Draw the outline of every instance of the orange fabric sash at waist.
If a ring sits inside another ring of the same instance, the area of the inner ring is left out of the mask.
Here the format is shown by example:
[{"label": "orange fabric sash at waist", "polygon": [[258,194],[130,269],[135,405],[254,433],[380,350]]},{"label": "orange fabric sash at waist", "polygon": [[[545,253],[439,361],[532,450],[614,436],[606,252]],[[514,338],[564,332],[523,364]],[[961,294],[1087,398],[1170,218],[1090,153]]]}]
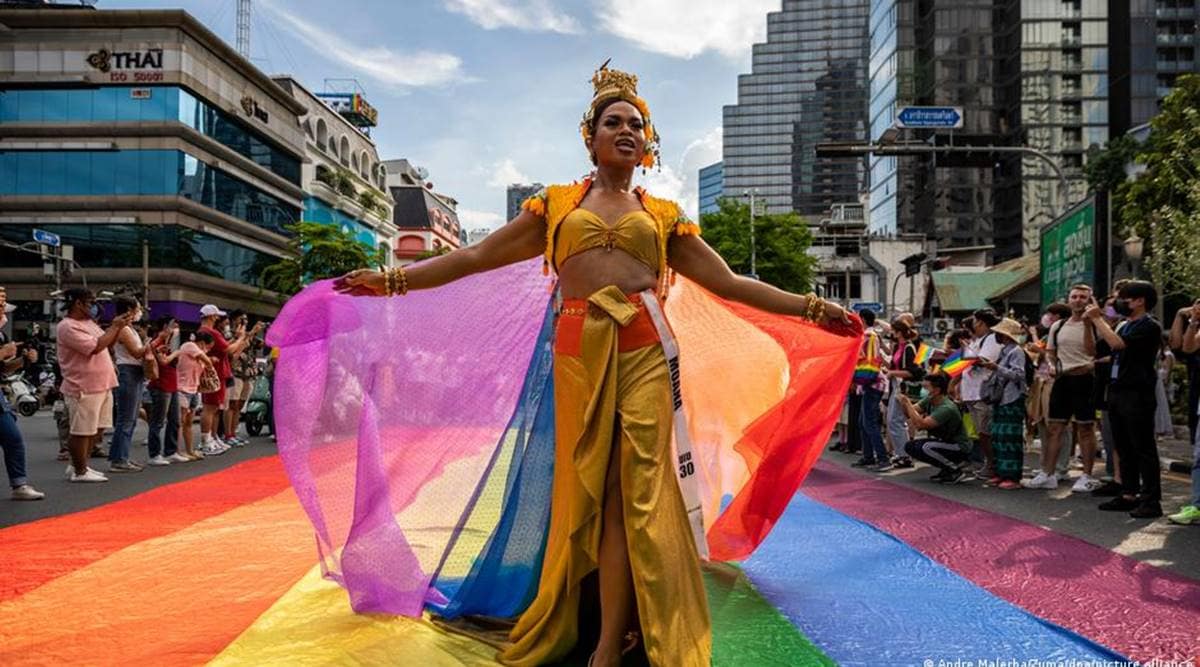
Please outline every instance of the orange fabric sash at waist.
[{"label": "orange fabric sash at waist", "polygon": [[[585,299],[564,299],[561,308],[556,326],[555,345],[555,353],[571,356],[580,356],[584,323],[587,317],[611,317],[604,309]],[[637,314],[624,326],[619,325],[618,338],[618,352],[628,352],[660,343],[659,336],[651,318],[642,302],[642,293],[633,293],[625,296],[637,309]]]}]

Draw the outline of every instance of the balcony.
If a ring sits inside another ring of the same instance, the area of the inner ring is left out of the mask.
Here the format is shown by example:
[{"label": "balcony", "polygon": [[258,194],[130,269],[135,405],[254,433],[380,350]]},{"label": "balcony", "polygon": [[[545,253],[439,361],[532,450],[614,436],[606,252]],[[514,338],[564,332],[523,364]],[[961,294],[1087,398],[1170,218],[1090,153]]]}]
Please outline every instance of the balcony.
[{"label": "balcony", "polygon": [[1077,100],[1081,98],[1082,92],[1079,87],[1071,87],[1063,86],[1060,91],[1060,98],[1066,100]]},{"label": "balcony", "polygon": [[1077,35],[1068,35],[1061,38],[1061,45],[1064,47],[1078,47],[1082,45],[1082,38]]},{"label": "balcony", "polygon": [[1186,71],[1190,69],[1193,64],[1189,61],[1167,60],[1159,60],[1156,65],[1156,69],[1161,72]]}]

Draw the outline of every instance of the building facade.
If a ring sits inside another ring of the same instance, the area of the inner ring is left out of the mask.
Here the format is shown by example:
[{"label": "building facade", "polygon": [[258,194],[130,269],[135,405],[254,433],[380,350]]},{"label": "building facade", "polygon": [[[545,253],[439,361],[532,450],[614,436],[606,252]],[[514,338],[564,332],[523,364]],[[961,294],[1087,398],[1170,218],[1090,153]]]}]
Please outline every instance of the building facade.
[{"label": "building facade", "polygon": [[386,168],[380,159],[374,142],[359,126],[333,108],[321,97],[311,92],[292,77],[275,77],[274,81],[306,109],[298,120],[304,134],[306,159],[301,168],[301,183],[304,193],[303,220],[337,225],[366,245],[384,248],[389,262],[398,232],[392,221],[392,198],[387,186]]},{"label": "building facade", "polygon": [[519,215],[521,205],[525,200],[541,191],[545,186],[540,183],[533,183],[531,184],[510,184],[507,189],[506,198],[507,204],[505,222],[510,221]]},{"label": "building facade", "polygon": [[404,159],[387,160],[383,164],[386,174],[386,183],[393,202],[393,222],[398,234],[392,250],[397,265],[406,265],[429,253],[440,253],[463,247],[465,235],[456,213],[457,201],[450,197],[433,191],[431,184],[427,182],[424,170],[417,168]]},{"label": "building facade", "polygon": [[1162,101],[1174,86],[1178,77],[1187,73],[1200,73],[1200,61],[1197,57],[1197,23],[1200,18],[1200,0],[1135,0],[1123,2],[1109,2],[1109,61],[1111,76],[1109,117],[1111,136],[1115,137],[1149,121],[1160,109]]},{"label": "building facade", "polygon": [[745,191],[756,190],[770,214],[795,211],[814,218],[821,215],[837,202],[856,201],[867,183],[865,161],[858,158],[816,158],[815,144],[825,141],[864,141],[867,135],[866,100],[869,0],[843,0],[834,4],[825,0],[783,0],[781,11],[767,14],[767,42],[753,45],[752,72],[738,76],[738,104],[723,107],[723,192],[728,196],[739,196]]},{"label": "building facade", "polygon": [[[929,145],[982,146],[1010,145],[1015,141],[1014,102],[1018,93],[1017,48],[1020,0],[872,0],[870,23],[870,137],[877,142],[889,136],[902,141],[922,141]],[[874,155],[870,160],[872,234],[925,234],[952,248],[995,245],[998,256],[1021,255],[1020,161],[982,151],[977,154],[890,156]],[[898,113],[906,106],[953,106],[963,108],[963,128],[951,131],[893,130]]]},{"label": "building facade", "polygon": [[723,181],[724,175],[723,162],[717,162],[699,169],[698,188],[698,214],[713,212],[719,210],[718,201],[723,195]]},{"label": "building facade", "polygon": [[[77,284],[84,276],[93,290],[147,285],[151,315],[169,314],[194,322],[203,303],[235,304],[257,315],[271,316],[279,309],[277,297],[260,289],[262,269],[287,254],[287,225],[301,219],[306,195],[302,186],[306,141],[298,119],[306,107],[192,17],[181,11],[99,11],[88,9],[0,9],[5,38],[0,41],[0,239],[19,245],[30,241],[33,228],[51,231],[72,247],[82,271],[72,278]],[[40,257],[0,248],[0,279],[8,288],[9,299],[38,314],[50,291]]]}]

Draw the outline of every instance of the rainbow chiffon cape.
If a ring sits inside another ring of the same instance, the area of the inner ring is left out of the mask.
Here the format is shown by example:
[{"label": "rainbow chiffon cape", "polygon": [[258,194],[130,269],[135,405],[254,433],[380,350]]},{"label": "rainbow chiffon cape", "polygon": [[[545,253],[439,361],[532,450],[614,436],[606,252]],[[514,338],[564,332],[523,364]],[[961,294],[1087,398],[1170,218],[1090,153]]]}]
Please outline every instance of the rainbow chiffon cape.
[{"label": "rainbow chiffon cape", "polygon": [[[552,280],[532,260],[397,298],[357,298],[336,294],[330,281],[315,283],[289,301],[268,334],[268,343],[279,348],[275,380],[276,425],[281,459],[300,502],[313,525],[323,573],[347,589],[354,610],[416,616],[427,609],[450,619],[468,614],[508,618],[520,615],[536,594],[548,527],[554,455]],[[713,561],[746,558],[764,539],[818,457],[841,410],[862,339],[854,330],[838,336],[797,318],[773,315],[718,298],[684,278],[669,286],[665,309],[679,343],[682,392],[703,506],[706,538]]]}]

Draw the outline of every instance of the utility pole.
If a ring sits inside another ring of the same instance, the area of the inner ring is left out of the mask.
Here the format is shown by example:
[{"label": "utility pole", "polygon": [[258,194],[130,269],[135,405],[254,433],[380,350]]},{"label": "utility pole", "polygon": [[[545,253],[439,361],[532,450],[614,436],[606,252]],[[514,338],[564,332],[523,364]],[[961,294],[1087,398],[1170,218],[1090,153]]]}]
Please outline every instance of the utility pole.
[{"label": "utility pole", "polygon": [[144,306],[148,316],[150,312],[149,285],[149,249],[148,240],[143,237],[142,244],[142,281]]},{"label": "utility pole", "polygon": [[756,279],[758,278],[756,268],[755,219],[756,197],[757,188],[746,190],[744,194],[749,196],[750,202],[750,274]]}]

